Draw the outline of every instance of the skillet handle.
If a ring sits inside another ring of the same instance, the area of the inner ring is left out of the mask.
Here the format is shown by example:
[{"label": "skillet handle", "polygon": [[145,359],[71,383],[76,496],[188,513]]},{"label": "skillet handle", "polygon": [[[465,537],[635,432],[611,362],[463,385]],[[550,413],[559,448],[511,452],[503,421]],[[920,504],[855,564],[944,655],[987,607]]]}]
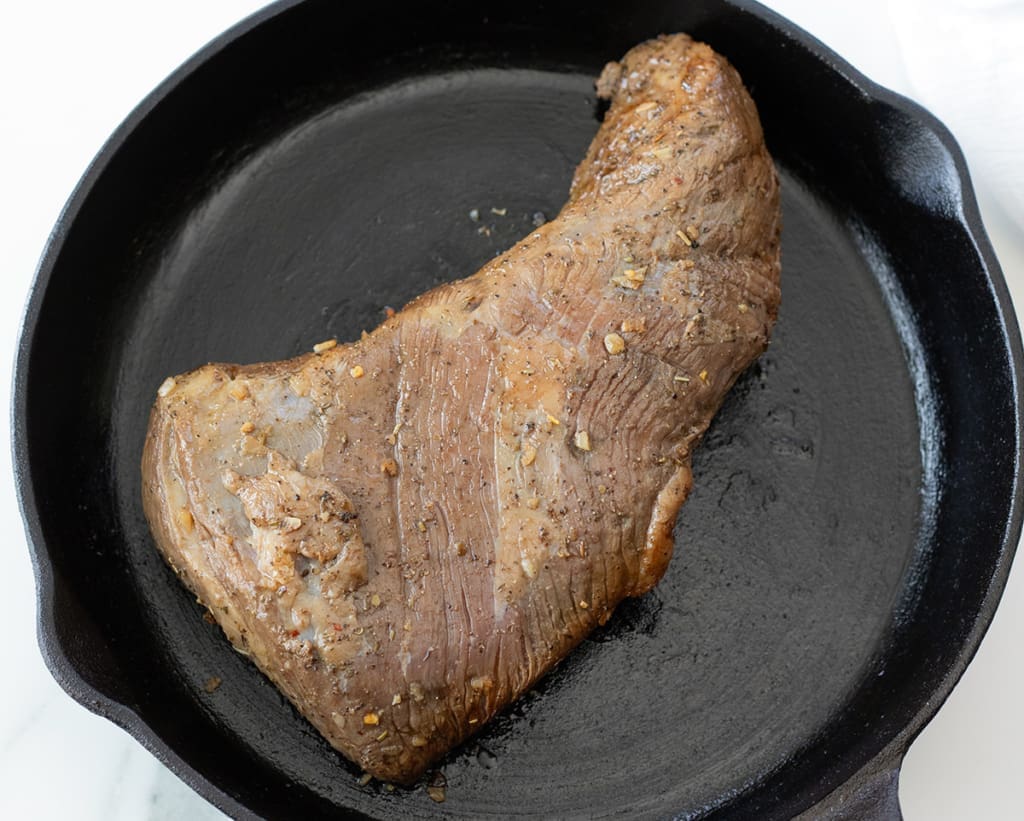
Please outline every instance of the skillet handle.
[{"label": "skillet handle", "polygon": [[898,784],[900,765],[900,761],[869,770],[862,770],[824,799],[797,817],[794,821],[902,821],[903,816],[898,802]]}]

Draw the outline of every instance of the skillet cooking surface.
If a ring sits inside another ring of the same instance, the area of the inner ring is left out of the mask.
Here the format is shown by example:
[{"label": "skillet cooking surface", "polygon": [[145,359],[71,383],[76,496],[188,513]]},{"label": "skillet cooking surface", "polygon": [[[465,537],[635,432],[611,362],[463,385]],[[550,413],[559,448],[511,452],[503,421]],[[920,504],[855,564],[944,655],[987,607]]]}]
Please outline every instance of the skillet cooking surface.
[{"label": "skillet cooking surface", "polygon": [[[448,813],[498,811],[534,794],[535,808],[560,815],[591,804],[637,808],[640,799],[661,810],[701,806],[736,783],[753,778],[803,743],[865,674],[918,541],[920,465],[914,395],[897,335],[878,284],[848,236],[789,175],[785,185],[784,306],[771,350],[731,396],[695,461],[695,490],[676,531],[679,552],[665,581],[650,596],[628,605],[509,719],[447,765]],[[415,80],[313,119],[272,141],[231,172],[154,254],[133,310],[119,367],[114,421],[119,519],[131,523],[127,557],[144,616],[177,680],[225,732],[244,739],[292,780],[312,783],[337,802],[346,800],[359,770],[340,771],[337,757],[299,722],[261,675],[227,647],[218,627],[205,624],[152,547],[139,505],[138,461],[149,406],[161,379],[202,362],[275,360],[305,351],[322,338],[352,339],[381,320],[385,305],[397,305],[444,279],[469,273],[529,230],[532,213],[555,214],[595,128],[591,76],[484,70]],[[430,812],[432,803],[422,794],[396,801],[393,811]],[[202,686],[214,674],[225,682],[211,697]],[[381,802],[363,798],[359,804],[369,812]],[[866,402],[862,382],[877,386]]]},{"label": "skillet cooking surface", "polygon": [[[984,270],[967,230],[951,216],[936,224],[931,200],[958,182],[952,160],[935,137],[924,147],[945,164],[926,191],[898,187],[902,113],[892,108],[865,121],[851,96],[822,130],[860,123],[833,158],[787,116],[766,60],[714,4],[693,6],[679,21],[641,21],[609,42],[583,38],[572,54],[536,39],[527,47],[484,34],[394,52],[351,73],[303,16],[333,14],[312,2],[272,34],[255,30],[245,53],[208,60],[125,140],[53,253],[51,280],[39,310],[26,397],[33,489],[62,607],[53,639],[89,687],[126,706],[156,733],[158,749],[227,809],[314,817],[347,808],[380,818],[538,814],[557,817],[787,811],[811,804],[885,746],[957,663],[1000,556],[1016,454],[1009,363],[987,357],[985,379],[1002,387],[974,400],[948,376],[987,348],[1008,357],[991,292],[979,278],[953,306],[925,278],[963,267]],[[450,756],[444,767],[448,800],[440,807],[423,792],[357,786],[358,770],[331,750],[202,613],[155,551],[141,508],[139,465],[149,405],[162,378],[209,361],[250,362],[291,357],[327,337],[352,340],[410,298],[440,282],[464,276],[526,234],[538,215],[555,216],[598,122],[592,83],[602,63],[659,30],[694,29],[737,63],[758,102],[783,180],[783,308],[770,350],[737,384],[694,458],[694,491],[676,526],[677,555],[656,591],[630,602],[512,710]],[[993,478],[984,493],[957,503],[952,490],[977,487],[978,475],[953,471],[969,437],[1004,442],[1006,452],[985,464]],[[958,250],[941,271],[914,246],[925,227]],[[950,403],[980,403],[981,429],[959,430]],[[968,320],[973,332],[961,353],[936,331],[958,335]],[[238,70],[256,52],[274,54],[250,75]],[[961,545],[992,543],[965,567]],[[943,587],[952,573],[964,581],[959,595]],[[866,198],[871,180],[889,186]]]}]

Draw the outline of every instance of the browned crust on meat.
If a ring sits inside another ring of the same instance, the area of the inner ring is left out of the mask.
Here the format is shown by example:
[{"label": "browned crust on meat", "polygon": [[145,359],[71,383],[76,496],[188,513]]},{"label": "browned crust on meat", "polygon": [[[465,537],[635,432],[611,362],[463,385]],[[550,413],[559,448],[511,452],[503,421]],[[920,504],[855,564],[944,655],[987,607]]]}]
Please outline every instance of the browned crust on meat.
[{"label": "browned crust on meat", "polygon": [[[247,653],[334,746],[377,778],[409,784],[453,746],[472,734],[562,658],[627,596],[641,595],[661,579],[672,553],[674,520],[691,487],[690,455],[735,378],[766,347],[779,303],[779,186],[752,100],[726,60],[683,34],[642,43],[601,73],[597,93],[612,101],[603,124],[578,170],[563,212],[475,274],[424,294],[361,341],[276,363],[207,366],[165,383],[153,409],[142,462],[144,508],[158,546],[184,582],[210,610],[234,645]],[[339,533],[345,549],[324,544]]]}]

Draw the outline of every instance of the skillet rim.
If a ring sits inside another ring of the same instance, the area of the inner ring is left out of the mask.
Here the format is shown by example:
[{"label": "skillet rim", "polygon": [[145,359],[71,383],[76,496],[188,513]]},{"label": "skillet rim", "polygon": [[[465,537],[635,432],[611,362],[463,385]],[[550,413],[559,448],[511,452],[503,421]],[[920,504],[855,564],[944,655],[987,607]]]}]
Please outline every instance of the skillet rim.
[{"label": "skillet rim", "polygon": [[[308,0],[280,0],[250,15],[211,40],[161,82],[127,116],[98,151],[69,196],[49,236],[35,273],[20,326],[15,362],[11,408],[13,463],[18,497],[34,573],[37,598],[37,638],[45,664],[61,688],[84,707],[121,727],[200,795],[235,818],[260,818],[253,811],[208,779],[174,751],[150,727],[135,710],[89,684],[65,653],[56,628],[59,595],[35,493],[27,432],[30,362],[44,297],[64,242],[92,190],[122,146],[154,109],[200,66],[256,29]],[[983,225],[967,165],[962,152],[948,128],[919,104],[870,80],[816,38],[776,12],[750,0],[721,0],[722,5],[760,20],[782,39],[807,53],[870,101],[881,103],[905,115],[919,131],[932,133],[948,154],[959,182],[954,219],[965,227],[991,291],[1009,361],[1015,412],[1012,497],[997,559],[971,628],[957,650],[957,656],[920,710],[850,779],[829,778],[828,796],[846,790],[871,770],[895,770],[911,743],[946,700],[974,656],[992,620],[1007,579],[1024,521],[1024,488],[1020,477],[1024,450],[1021,427],[1024,404],[1024,350],[1007,284]]]}]

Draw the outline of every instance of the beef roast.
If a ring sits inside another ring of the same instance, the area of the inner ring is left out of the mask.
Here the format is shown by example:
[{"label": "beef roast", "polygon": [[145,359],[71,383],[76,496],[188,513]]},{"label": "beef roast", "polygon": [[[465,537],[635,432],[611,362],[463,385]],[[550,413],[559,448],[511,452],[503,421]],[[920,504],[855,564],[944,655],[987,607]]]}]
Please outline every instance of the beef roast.
[{"label": "beef roast", "polygon": [[207,366],[163,382],[152,413],[143,462],[145,509],[161,551],[236,646],[252,659],[332,745],[378,779],[408,783],[531,686],[627,597],[642,595],[660,579],[673,550],[673,521],[691,486],[690,454],[733,381],[765,349],[779,302],[779,204],[777,179],[752,102],[734,69],[707,46],[678,34],[643,43],[603,70],[596,89],[611,107],[575,177],[563,211],[474,275],[425,293],[357,343],[317,345],[314,352],[280,363]]}]

